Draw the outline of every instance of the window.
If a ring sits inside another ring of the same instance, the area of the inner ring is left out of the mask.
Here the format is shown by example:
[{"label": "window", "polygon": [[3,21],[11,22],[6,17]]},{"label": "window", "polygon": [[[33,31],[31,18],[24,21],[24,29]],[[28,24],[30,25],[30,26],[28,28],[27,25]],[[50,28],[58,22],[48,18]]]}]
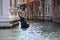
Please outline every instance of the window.
[{"label": "window", "polygon": [[60,6],[60,0],[57,0],[57,6]]},{"label": "window", "polygon": [[14,0],[14,7],[16,7],[16,0]]},{"label": "window", "polygon": [[20,7],[20,9],[25,10],[25,9],[27,6],[27,4],[21,4]]},{"label": "window", "polygon": [[55,0],[54,1],[54,8],[55,6]]},{"label": "window", "polygon": [[29,5],[31,10],[33,10],[34,6],[34,2],[31,2],[30,5]]},{"label": "window", "polygon": [[37,6],[40,6],[40,1],[37,1]]},{"label": "window", "polygon": [[12,7],[12,0],[10,0],[10,7]]},{"label": "window", "polygon": [[22,1],[25,2],[25,0]]}]

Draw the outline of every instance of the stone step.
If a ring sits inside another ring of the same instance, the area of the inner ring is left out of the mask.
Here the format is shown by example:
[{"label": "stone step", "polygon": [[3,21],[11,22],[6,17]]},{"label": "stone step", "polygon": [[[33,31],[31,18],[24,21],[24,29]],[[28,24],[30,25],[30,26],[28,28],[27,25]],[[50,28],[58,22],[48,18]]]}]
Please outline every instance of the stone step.
[{"label": "stone step", "polygon": [[13,27],[18,25],[19,23],[19,22],[15,20],[16,21],[8,21],[0,22],[0,28],[3,27]]}]

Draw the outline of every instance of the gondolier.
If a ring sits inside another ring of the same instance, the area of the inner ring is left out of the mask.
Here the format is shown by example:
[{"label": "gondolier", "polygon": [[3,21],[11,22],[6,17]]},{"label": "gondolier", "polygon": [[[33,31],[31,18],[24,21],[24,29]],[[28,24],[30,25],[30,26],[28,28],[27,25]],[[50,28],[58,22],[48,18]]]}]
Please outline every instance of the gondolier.
[{"label": "gondolier", "polygon": [[19,13],[20,20],[21,24],[21,28],[25,28],[29,27],[29,24],[27,24],[26,19],[26,13],[23,11]]}]

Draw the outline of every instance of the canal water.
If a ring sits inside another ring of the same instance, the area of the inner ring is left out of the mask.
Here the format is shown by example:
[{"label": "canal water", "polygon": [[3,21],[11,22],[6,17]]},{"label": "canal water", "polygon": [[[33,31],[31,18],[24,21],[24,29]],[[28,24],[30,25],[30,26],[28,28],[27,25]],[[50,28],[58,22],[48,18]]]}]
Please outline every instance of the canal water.
[{"label": "canal water", "polygon": [[30,24],[29,28],[25,29],[21,29],[21,24],[20,26],[21,23],[19,21],[19,25],[16,27],[8,29],[0,29],[0,40],[60,40],[60,24],[56,23],[48,22],[43,22],[37,21],[39,22],[35,21],[32,21],[28,23]]}]

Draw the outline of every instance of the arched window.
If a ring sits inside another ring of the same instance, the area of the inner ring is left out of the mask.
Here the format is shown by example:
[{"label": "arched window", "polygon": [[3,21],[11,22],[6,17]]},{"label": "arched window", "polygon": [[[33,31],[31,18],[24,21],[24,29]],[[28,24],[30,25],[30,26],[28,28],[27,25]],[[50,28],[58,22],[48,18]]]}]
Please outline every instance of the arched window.
[{"label": "arched window", "polygon": [[34,6],[34,2],[31,2],[30,5],[29,5],[31,10],[33,10]]}]

